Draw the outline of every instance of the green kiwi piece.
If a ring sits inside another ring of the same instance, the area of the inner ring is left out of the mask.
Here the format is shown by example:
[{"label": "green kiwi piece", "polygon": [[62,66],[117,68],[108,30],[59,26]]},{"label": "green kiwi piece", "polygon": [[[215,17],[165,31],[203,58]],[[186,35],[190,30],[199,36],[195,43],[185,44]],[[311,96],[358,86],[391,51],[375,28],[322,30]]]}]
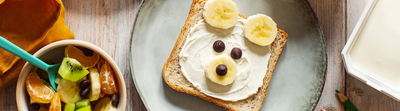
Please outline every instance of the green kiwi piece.
[{"label": "green kiwi piece", "polygon": [[90,103],[89,99],[83,99],[75,103],[76,105],[77,110],[78,109],[83,107],[91,105],[90,104]]},{"label": "green kiwi piece", "polygon": [[64,58],[58,71],[58,72],[62,78],[72,81],[74,81],[74,82],[86,76],[89,72],[86,68],[85,68],[75,59],[67,57],[64,57]]},{"label": "green kiwi piece", "polygon": [[73,103],[66,103],[64,109],[64,111],[75,111],[75,104]]},{"label": "green kiwi piece", "polygon": [[82,108],[80,108],[77,110],[75,111],[91,111],[91,106],[89,105],[90,106],[86,106]]}]

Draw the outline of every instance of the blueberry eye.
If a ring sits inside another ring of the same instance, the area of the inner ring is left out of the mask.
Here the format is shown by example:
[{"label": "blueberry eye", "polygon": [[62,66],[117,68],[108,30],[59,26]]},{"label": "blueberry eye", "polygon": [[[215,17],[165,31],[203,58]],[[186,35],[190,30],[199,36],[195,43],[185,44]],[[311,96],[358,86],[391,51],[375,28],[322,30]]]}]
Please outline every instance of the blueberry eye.
[{"label": "blueberry eye", "polygon": [[242,52],[240,48],[235,47],[235,48],[232,49],[230,54],[233,59],[240,59],[242,55]]},{"label": "blueberry eye", "polygon": [[219,53],[224,51],[225,47],[225,45],[223,41],[219,40],[218,40],[214,42],[213,47],[214,51]]}]

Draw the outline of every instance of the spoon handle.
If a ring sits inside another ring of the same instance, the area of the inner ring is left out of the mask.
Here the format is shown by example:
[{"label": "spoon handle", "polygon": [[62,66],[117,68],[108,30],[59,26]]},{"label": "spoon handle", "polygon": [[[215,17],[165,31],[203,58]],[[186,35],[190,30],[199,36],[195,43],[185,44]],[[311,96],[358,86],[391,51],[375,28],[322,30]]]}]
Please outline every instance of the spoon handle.
[{"label": "spoon handle", "polygon": [[2,48],[7,51],[23,59],[44,70],[47,70],[49,67],[50,66],[41,60],[33,56],[24,50],[7,40],[1,36],[0,37],[0,48]]}]

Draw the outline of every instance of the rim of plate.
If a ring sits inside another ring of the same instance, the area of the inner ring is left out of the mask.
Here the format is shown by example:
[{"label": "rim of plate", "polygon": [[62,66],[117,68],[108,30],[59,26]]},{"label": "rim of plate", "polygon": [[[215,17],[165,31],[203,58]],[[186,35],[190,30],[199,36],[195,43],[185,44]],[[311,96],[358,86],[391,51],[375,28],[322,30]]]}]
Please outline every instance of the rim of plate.
[{"label": "rim of plate", "polygon": [[309,2],[307,1],[309,0],[303,0],[307,3],[306,4],[308,7],[312,12],[314,19],[316,20],[317,26],[320,32],[323,43],[324,52],[325,56],[325,61],[326,61],[325,65],[323,81],[322,87],[321,87],[319,96],[318,97],[317,101],[316,101],[314,106],[312,110],[310,111],[314,111],[319,102],[320,99],[324,89],[326,80],[327,73],[328,61],[326,49],[326,42],[324,34],[322,29],[318,18],[313,8],[311,8],[311,6]]}]

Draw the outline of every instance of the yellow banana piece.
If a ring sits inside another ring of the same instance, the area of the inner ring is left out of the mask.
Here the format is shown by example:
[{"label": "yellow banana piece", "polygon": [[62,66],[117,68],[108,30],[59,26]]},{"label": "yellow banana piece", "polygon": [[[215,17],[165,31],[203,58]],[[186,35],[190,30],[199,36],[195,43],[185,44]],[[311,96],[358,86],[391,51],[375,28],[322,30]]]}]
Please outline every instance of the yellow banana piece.
[{"label": "yellow banana piece", "polygon": [[249,17],[248,18],[246,23],[245,24],[244,29],[245,37],[252,42],[258,45],[263,46],[267,46],[271,44],[274,40],[276,38],[277,32],[277,26],[276,24],[271,17],[268,16],[263,14],[257,14]]},{"label": "yellow banana piece", "polygon": [[206,2],[204,6],[203,16],[206,22],[210,25],[216,28],[225,29],[227,29],[234,26],[236,24],[238,17],[239,11],[237,5],[231,0],[210,0]]},{"label": "yellow banana piece", "polygon": [[90,74],[89,72],[89,78],[91,82],[91,87],[90,87],[91,89],[89,93],[89,99],[90,101],[94,101],[98,99],[100,97],[101,89],[99,74],[98,70],[95,68],[90,68],[89,70]]},{"label": "yellow banana piece", "polygon": [[[233,61],[233,59],[226,55],[222,55],[218,56],[212,60],[210,62],[207,67],[206,76],[207,78],[211,80],[211,81],[224,86],[231,84],[232,84],[236,77],[237,69],[235,61]],[[219,65],[222,64],[226,66],[227,68],[227,72],[225,75],[221,76],[217,74],[216,69],[218,65]]]},{"label": "yellow banana piece", "polygon": [[80,93],[79,83],[70,81],[66,79],[61,79],[59,84],[58,87],[58,92],[59,92],[61,97],[60,98],[62,102],[67,103],[75,103],[80,100],[81,100]]}]

